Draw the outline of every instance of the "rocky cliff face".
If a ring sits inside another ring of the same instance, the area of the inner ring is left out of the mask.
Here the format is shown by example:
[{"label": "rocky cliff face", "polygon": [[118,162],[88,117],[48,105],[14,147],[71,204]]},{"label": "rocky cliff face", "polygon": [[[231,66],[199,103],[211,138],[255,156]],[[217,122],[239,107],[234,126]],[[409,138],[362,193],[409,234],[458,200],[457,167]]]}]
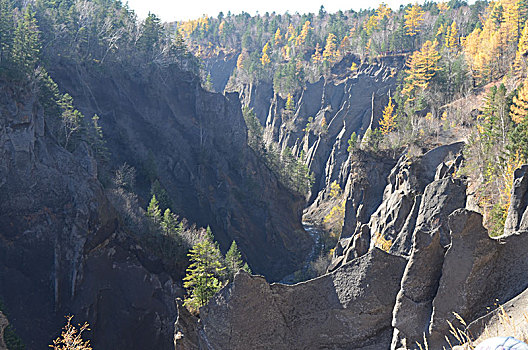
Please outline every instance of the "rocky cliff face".
[{"label": "rocky cliff face", "polygon": [[[334,68],[330,77],[321,79],[315,83],[309,84],[294,96],[295,108],[291,111],[285,110],[286,98],[275,93],[271,84],[264,82],[241,86],[238,90],[242,103],[254,109],[257,117],[265,128],[265,141],[270,142],[278,142],[281,148],[290,147],[296,155],[304,154],[306,163],[314,173],[316,181],[312,190],[311,202],[315,199],[320,191],[328,187],[331,182],[336,181],[343,187],[346,181],[345,164],[348,158],[347,143],[353,132],[362,137],[367,129],[376,127],[391,92],[396,86],[396,72],[404,66],[404,60],[400,57],[391,57],[383,58],[371,64],[362,63],[354,56],[347,56]],[[354,61],[359,67],[354,73],[345,68],[350,66]],[[309,118],[314,119],[310,123]]]},{"label": "rocky cliff face", "polygon": [[235,94],[220,95],[204,91],[197,80],[188,74],[173,69],[162,73],[154,69],[148,69],[132,76],[116,69],[110,69],[103,74],[94,70],[70,67],[65,62],[51,71],[62,89],[74,97],[77,107],[87,116],[97,113],[100,117],[113,164],[127,163],[134,166],[140,174],[149,174],[139,181],[139,193],[145,204],[150,197],[148,180],[158,179],[171,198],[173,211],[202,227],[210,225],[223,251],[235,240],[253,271],[263,274],[271,280],[278,280],[296,269],[310,248],[311,239],[302,228],[300,219],[304,203],[303,198],[292,194],[279,183],[273,173],[264,165],[247,145],[247,133],[238,98]]},{"label": "rocky cliff face", "polygon": [[[241,348],[242,344],[263,344],[263,348],[404,349],[418,349],[417,342],[424,343],[424,335],[430,349],[440,349],[446,345],[445,337],[449,332],[448,321],[460,327],[454,313],[469,321],[481,318],[469,327],[475,335],[482,334],[485,325],[497,325],[498,311],[485,316],[487,308],[495,308],[497,300],[504,303],[522,293],[518,298],[522,302],[528,286],[527,260],[528,238],[524,233],[523,222],[526,209],[528,165],[516,171],[511,203],[504,235],[498,238],[490,238],[482,223],[482,214],[466,209],[466,180],[455,176],[454,171],[463,159],[459,155],[463,143],[442,146],[412,160],[404,155],[390,171],[386,164],[368,165],[363,170],[368,174],[387,173],[385,190],[379,199],[368,197],[368,203],[362,203],[363,195],[354,197],[354,193],[347,193],[350,208],[372,207],[379,202],[366,221],[352,209],[355,230],[344,234],[336,251],[330,274],[291,286],[266,284],[261,278],[240,274],[201,311],[201,321],[192,328],[197,336],[195,345],[183,348],[220,349]],[[352,176],[354,183],[346,186],[375,195],[369,187],[377,185],[382,177],[371,176],[368,181]],[[380,237],[390,243],[379,245]],[[515,306],[507,304],[510,310]],[[376,247],[381,246],[387,253]]]},{"label": "rocky cliff face", "polygon": [[[92,343],[96,348],[123,349],[173,348],[174,321],[177,315],[175,297],[184,295],[181,285],[166,273],[161,262],[145,253],[132,235],[125,231],[98,178],[98,166],[88,146],[81,142],[72,153],[61,147],[50,132],[50,121],[37,100],[35,87],[1,81],[0,89],[0,294],[10,315],[10,321],[30,349],[47,347],[64,323],[64,314],[75,314],[75,320],[90,322]],[[247,134],[237,95],[225,96],[204,91],[197,80],[188,74],[169,70],[163,73],[154,69],[131,75],[130,70],[107,67],[101,71],[63,61],[49,71],[61,89],[74,97],[76,107],[88,117],[96,113],[101,117],[106,143],[111,155],[109,162],[117,167],[126,162],[138,170],[138,193],[145,207],[150,197],[150,181],[156,178],[171,196],[174,212],[201,226],[210,225],[224,252],[235,239],[252,269],[274,281],[294,271],[310,249],[311,238],[302,230],[301,217],[304,199],[287,191],[247,145]]]},{"label": "rocky cliff face", "polygon": [[93,344],[111,348],[144,348],[151,344],[161,349],[170,347],[171,324],[175,317],[174,297],[181,293],[174,282],[154,263],[149,266],[143,263],[147,258],[131,239],[121,231],[115,212],[107,200],[96,176],[95,162],[86,146],[81,143],[74,155],[60,147],[48,132],[46,119],[31,87],[1,82],[0,191],[0,292],[11,322],[30,350],[46,347],[64,324],[64,315],[74,313],[78,321],[85,320],[91,322]]},{"label": "rocky cliff face", "polygon": [[251,276],[242,271],[237,274],[234,281],[214,297],[208,305],[200,310],[200,325],[198,331],[199,346],[204,349],[379,349],[389,347],[391,335],[390,317],[405,262],[402,258],[390,255],[376,249],[333,273],[296,285],[268,284],[261,276]]}]

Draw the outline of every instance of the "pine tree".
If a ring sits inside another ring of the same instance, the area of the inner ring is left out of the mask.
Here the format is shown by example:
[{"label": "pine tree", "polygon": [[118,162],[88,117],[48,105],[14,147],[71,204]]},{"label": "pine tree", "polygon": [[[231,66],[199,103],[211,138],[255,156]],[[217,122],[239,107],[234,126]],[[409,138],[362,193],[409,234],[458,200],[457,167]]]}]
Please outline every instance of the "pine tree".
[{"label": "pine tree", "polygon": [[201,242],[196,244],[190,251],[188,255],[191,263],[187,269],[184,279],[184,287],[188,290],[189,297],[185,299],[184,304],[190,308],[196,310],[205,305],[209,300],[221,287],[220,279],[223,274],[225,269],[222,265],[222,258],[217,246],[211,239],[207,238]]},{"label": "pine tree", "polygon": [[348,146],[347,151],[350,153],[352,153],[357,146],[358,138],[356,133],[354,131],[351,135],[349,140],[348,141]]},{"label": "pine tree", "polygon": [[10,52],[13,41],[14,24],[13,17],[11,2],[10,0],[0,0],[0,64],[5,65],[6,60],[10,59]]},{"label": "pine tree", "polygon": [[102,128],[99,124],[99,117],[96,113],[92,118],[87,132],[88,134],[88,140],[93,150],[98,157],[102,160],[107,160],[108,156],[108,151],[105,145],[106,144],[103,136],[103,132]]},{"label": "pine tree", "polygon": [[232,280],[234,276],[244,265],[240,251],[238,249],[236,242],[233,240],[230,248],[227,252],[225,258],[226,267],[229,280]]},{"label": "pine tree", "polygon": [[18,69],[22,70],[27,75],[33,73],[38,60],[41,47],[39,37],[39,32],[36,20],[33,13],[30,10],[30,5],[25,9],[23,17],[19,19],[14,34],[12,53],[12,58]]},{"label": "pine tree", "polygon": [[177,219],[175,215],[167,208],[164,213],[161,223],[161,227],[163,231],[164,234],[168,236],[169,235],[175,234],[178,230],[179,227]]},{"label": "pine tree", "polygon": [[393,115],[394,107],[391,96],[390,98],[389,96],[389,101],[387,105],[383,111],[383,114],[381,119],[379,123],[380,124],[381,134],[386,135],[394,129],[395,125],[395,116]]},{"label": "pine tree", "polygon": [[161,211],[159,207],[159,203],[157,200],[155,195],[152,195],[151,201],[150,202],[147,208],[147,217],[148,217],[156,224],[160,224],[161,222]]},{"label": "pine tree", "polygon": [[77,110],[73,106],[73,98],[68,94],[64,94],[58,102],[58,104],[62,110],[61,117],[61,127],[64,135],[63,140],[63,147],[67,149],[70,142],[74,136],[78,134],[81,129],[82,123],[84,116]]},{"label": "pine tree", "polygon": [[161,21],[154,13],[149,13],[147,17],[144,21],[141,27],[141,33],[138,42],[139,49],[148,54],[151,54],[158,49],[159,44],[162,33],[162,28]]}]

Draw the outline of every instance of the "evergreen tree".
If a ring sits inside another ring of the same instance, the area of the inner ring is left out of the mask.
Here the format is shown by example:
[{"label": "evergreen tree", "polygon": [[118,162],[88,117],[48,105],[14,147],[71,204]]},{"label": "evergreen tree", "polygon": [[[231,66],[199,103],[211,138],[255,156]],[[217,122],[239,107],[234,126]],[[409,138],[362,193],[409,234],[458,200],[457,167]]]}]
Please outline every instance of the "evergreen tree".
[{"label": "evergreen tree", "polygon": [[161,211],[159,207],[159,203],[157,200],[155,195],[152,195],[151,201],[150,202],[147,208],[147,217],[148,217],[156,224],[160,224],[161,222]]},{"label": "evergreen tree", "polygon": [[38,60],[41,47],[39,37],[39,32],[34,14],[30,10],[30,5],[25,9],[23,17],[19,19],[15,30],[12,51],[12,58],[18,69],[19,69],[27,75],[33,74],[36,64]]},{"label": "evergreen tree", "polygon": [[61,116],[63,146],[67,149],[70,142],[80,131],[82,126],[82,122],[84,117],[79,111],[74,108],[73,103],[73,98],[68,94],[64,94],[57,103],[62,111]]},{"label": "evergreen tree", "polygon": [[163,231],[164,234],[168,236],[177,233],[179,225],[175,215],[171,213],[170,209],[167,208],[164,213],[161,222],[161,227]]},{"label": "evergreen tree", "polygon": [[138,41],[138,45],[141,50],[146,53],[152,55],[158,47],[162,33],[162,28],[160,19],[153,13],[149,13],[147,17],[143,23],[141,30],[141,35]]},{"label": "evergreen tree", "polygon": [[208,301],[221,287],[220,279],[223,274],[225,267],[223,267],[221,262],[222,258],[217,246],[211,239],[207,238],[201,242],[196,244],[190,251],[188,255],[191,263],[187,269],[186,275],[184,279],[184,287],[187,289],[189,296],[185,299],[184,304],[192,309],[196,310],[205,305]]},{"label": "evergreen tree", "polygon": [[170,208],[172,204],[169,196],[167,192],[162,186],[158,179],[157,179],[152,183],[150,193],[151,195],[156,197],[157,201],[158,201],[160,210],[163,211],[168,208]]},{"label": "evergreen tree", "polygon": [[13,41],[14,24],[12,10],[12,5],[10,0],[0,0],[0,64],[5,67],[6,61],[10,59],[10,52]]},{"label": "evergreen tree", "polygon": [[232,280],[234,275],[243,267],[243,263],[240,251],[239,251],[236,243],[233,239],[232,245],[225,255],[225,259],[228,276],[229,279]]}]

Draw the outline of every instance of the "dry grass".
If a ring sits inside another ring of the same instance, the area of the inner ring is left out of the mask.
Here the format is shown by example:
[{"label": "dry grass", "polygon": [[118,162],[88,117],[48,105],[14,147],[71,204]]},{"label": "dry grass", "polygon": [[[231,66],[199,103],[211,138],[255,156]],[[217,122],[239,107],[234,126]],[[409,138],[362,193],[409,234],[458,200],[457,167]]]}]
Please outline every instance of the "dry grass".
[{"label": "dry grass", "polygon": [[[512,316],[508,314],[503,305],[498,305],[498,326],[494,327],[493,332],[487,325],[485,328],[483,333],[478,339],[474,339],[471,333],[468,329],[468,325],[462,317],[458,313],[453,313],[462,326],[461,328],[455,327],[451,322],[447,321],[450,329],[449,332],[451,336],[453,336],[457,343],[463,345],[453,345],[447,335],[445,338],[449,345],[449,349],[462,349],[474,349],[482,341],[490,338],[502,336],[511,336],[524,342],[528,342],[528,312],[524,312],[522,315],[522,319],[516,322]],[[423,349],[419,346],[421,350]]]}]

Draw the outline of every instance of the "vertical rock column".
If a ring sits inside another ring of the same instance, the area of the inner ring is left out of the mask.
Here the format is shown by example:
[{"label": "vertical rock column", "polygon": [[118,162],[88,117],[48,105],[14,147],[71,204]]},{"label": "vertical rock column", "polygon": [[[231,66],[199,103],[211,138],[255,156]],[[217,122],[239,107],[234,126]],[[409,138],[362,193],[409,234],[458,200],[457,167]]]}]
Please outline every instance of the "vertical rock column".
[{"label": "vertical rock column", "polygon": [[421,204],[414,234],[412,252],[404,273],[393,314],[393,325],[395,332],[393,340],[392,349],[396,349],[400,345],[412,348],[416,342],[423,342],[423,335],[428,333],[429,326],[433,309],[433,300],[437,292],[441,276],[445,252],[450,241],[447,224],[447,216],[457,209],[465,207],[466,195],[466,186],[460,179],[445,178],[433,182],[426,187]]}]

